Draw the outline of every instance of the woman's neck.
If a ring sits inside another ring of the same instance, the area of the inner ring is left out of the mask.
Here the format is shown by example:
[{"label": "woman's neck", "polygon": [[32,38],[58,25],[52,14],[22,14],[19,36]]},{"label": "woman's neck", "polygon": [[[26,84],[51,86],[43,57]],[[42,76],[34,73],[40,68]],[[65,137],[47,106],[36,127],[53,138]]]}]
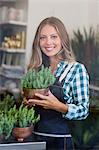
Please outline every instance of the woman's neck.
[{"label": "woman's neck", "polygon": [[59,63],[59,60],[58,59],[53,57],[53,59],[51,56],[50,61],[50,65],[52,69],[52,73],[54,73],[56,71],[58,63]]}]

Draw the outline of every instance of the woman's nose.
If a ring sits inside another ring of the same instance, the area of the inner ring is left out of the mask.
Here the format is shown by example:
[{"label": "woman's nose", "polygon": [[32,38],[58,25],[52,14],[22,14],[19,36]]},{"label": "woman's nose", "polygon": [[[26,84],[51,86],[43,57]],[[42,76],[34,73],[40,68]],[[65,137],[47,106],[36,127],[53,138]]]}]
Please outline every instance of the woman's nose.
[{"label": "woman's nose", "polygon": [[49,44],[52,42],[50,37],[47,37],[46,39],[46,43]]}]

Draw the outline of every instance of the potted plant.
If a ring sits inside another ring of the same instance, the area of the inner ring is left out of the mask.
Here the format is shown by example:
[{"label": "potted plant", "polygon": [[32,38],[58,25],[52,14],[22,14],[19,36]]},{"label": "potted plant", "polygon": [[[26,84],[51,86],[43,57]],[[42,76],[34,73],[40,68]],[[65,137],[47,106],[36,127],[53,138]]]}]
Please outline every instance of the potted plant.
[{"label": "potted plant", "polygon": [[42,65],[41,69],[37,71],[38,70],[33,69],[29,70],[21,79],[21,87],[23,88],[24,96],[25,97],[28,99],[31,98],[33,98],[35,94],[35,92],[38,92],[42,94],[47,95],[49,88],[49,86],[53,85],[55,81],[55,78],[51,71],[51,68],[49,67],[45,67]]},{"label": "potted plant", "polygon": [[24,139],[32,134],[33,128],[35,124],[39,119],[40,118],[38,114],[38,116],[35,115],[35,111],[33,107],[31,108],[26,107],[28,106],[23,106],[23,105],[22,103],[18,109],[17,109],[15,105],[12,109],[13,110],[11,110],[15,120],[15,122],[13,130],[13,134],[18,141],[23,141]]}]

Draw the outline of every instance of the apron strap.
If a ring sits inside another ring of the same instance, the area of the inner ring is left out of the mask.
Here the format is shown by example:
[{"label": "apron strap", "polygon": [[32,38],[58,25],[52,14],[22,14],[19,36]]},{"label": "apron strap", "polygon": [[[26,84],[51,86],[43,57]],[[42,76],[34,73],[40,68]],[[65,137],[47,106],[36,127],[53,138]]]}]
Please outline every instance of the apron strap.
[{"label": "apron strap", "polygon": [[74,63],[69,63],[67,67],[65,69],[61,76],[60,75],[59,81],[62,82],[62,81],[66,76],[68,72],[69,72],[72,67]]}]

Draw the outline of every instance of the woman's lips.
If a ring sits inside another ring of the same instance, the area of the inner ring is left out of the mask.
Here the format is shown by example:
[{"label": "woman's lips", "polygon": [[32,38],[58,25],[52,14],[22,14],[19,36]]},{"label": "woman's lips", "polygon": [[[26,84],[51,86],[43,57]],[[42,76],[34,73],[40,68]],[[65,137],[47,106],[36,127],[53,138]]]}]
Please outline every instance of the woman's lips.
[{"label": "woman's lips", "polygon": [[45,49],[48,51],[51,51],[55,48],[53,47],[46,47]]}]

